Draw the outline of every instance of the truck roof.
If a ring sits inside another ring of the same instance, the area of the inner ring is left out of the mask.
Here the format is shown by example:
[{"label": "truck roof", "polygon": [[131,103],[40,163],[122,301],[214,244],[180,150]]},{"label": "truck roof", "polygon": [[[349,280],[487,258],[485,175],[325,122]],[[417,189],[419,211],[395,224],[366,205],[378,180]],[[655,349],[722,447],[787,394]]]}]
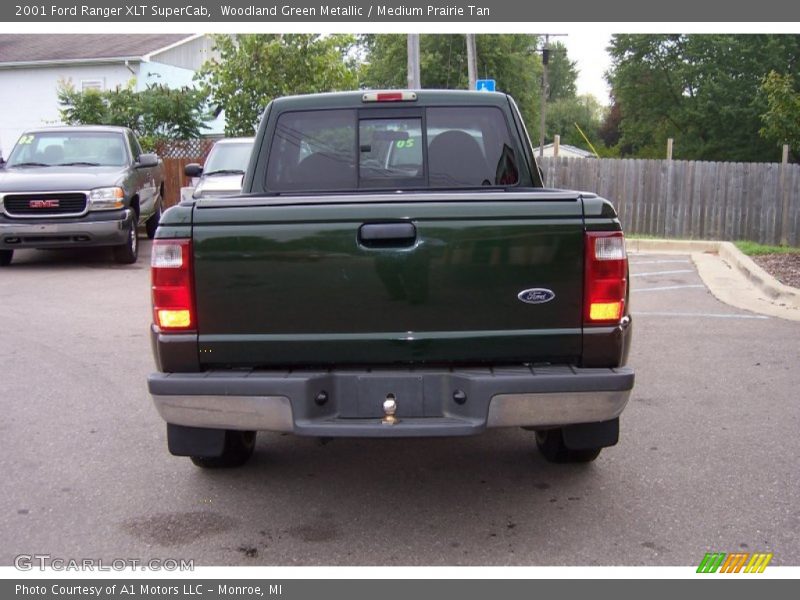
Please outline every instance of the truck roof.
[{"label": "truck roof", "polygon": [[213,145],[243,144],[244,143],[254,143],[256,137],[231,137],[221,138],[215,141]]},{"label": "truck roof", "polygon": [[130,130],[126,127],[105,125],[62,125],[60,126],[54,126],[31,128],[24,131],[23,134],[28,134],[42,132],[67,132],[79,130],[80,131],[95,132],[124,133]]},{"label": "truck roof", "polygon": [[[508,98],[506,94],[497,92],[483,92],[460,90],[425,89],[423,90],[365,90],[312,94],[280,97],[273,101],[273,108],[278,110],[297,109],[319,109],[369,107],[395,107],[421,105],[477,105],[508,106]],[[370,102],[364,101],[365,94],[376,93],[384,93],[413,92],[416,96],[416,100],[380,102]]]}]

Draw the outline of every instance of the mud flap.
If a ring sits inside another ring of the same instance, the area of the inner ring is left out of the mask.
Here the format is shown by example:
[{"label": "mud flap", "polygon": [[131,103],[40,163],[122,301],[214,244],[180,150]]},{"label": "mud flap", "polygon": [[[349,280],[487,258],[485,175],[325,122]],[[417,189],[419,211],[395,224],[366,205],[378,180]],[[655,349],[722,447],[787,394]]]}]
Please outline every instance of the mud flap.
[{"label": "mud flap", "polygon": [[565,446],[571,450],[582,450],[612,446],[617,444],[619,436],[619,417],[611,420],[602,422],[594,423],[576,424],[563,427],[563,438]]},{"label": "mud flap", "polygon": [[167,436],[169,452],[173,455],[178,456],[206,457],[208,458],[222,456],[225,444],[225,429],[198,428],[178,425],[167,423]]}]

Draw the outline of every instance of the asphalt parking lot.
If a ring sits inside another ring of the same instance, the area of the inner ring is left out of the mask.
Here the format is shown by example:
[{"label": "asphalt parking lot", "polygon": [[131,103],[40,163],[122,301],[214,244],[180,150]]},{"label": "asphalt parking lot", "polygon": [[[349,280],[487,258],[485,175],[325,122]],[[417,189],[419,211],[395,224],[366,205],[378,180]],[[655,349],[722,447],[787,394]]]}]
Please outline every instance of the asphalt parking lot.
[{"label": "asphalt parking lot", "polygon": [[633,396],[621,419],[621,441],[589,466],[548,465],[537,453],[531,432],[495,429],[475,438],[408,440],[320,440],[260,433],[256,456],[245,468],[223,472],[203,471],[166,451],[164,426],[151,404],[144,380],[153,367],[149,345],[148,242],[142,238],[142,255],[135,266],[117,266],[102,251],[18,252],[11,267],[0,271],[0,352],[3,417],[0,421],[0,468],[3,474],[0,564],[11,565],[18,554],[48,554],[54,557],[121,559],[182,558],[209,565],[698,565],[705,552],[774,552],[773,565],[800,565],[800,437],[800,323],[757,315],[722,304],[710,294],[687,255],[631,255],[634,342],[630,361],[638,374]]}]

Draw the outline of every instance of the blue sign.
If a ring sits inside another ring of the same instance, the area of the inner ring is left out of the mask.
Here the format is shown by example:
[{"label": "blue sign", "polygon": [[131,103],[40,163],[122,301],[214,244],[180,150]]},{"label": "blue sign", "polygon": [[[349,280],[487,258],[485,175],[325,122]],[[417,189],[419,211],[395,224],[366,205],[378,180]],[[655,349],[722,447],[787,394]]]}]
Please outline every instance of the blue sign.
[{"label": "blue sign", "polygon": [[480,79],[476,81],[476,90],[479,91],[494,92],[496,88],[496,81],[493,79]]}]

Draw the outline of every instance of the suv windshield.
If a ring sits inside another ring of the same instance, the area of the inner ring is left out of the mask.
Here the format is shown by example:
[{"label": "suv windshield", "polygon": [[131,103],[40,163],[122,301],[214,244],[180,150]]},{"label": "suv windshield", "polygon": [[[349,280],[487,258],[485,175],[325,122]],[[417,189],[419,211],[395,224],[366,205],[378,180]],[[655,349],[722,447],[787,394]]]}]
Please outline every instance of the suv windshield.
[{"label": "suv windshield", "polygon": [[127,161],[127,151],[123,135],[115,132],[54,132],[35,132],[23,134],[12,151],[7,163],[9,167],[30,165],[43,166],[72,165],[101,166],[124,166]]},{"label": "suv windshield", "polygon": [[342,110],[288,112],[279,116],[267,168],[267,189],[274,192],[341,191],[370,188],[378,189],[463,188],[490,186],[513,186],[519,183],[519,160],[514,151],[503,113],[495,107],[432,107],[425,109],[394,110],[389,113],[379,110],[366,111]]}]

